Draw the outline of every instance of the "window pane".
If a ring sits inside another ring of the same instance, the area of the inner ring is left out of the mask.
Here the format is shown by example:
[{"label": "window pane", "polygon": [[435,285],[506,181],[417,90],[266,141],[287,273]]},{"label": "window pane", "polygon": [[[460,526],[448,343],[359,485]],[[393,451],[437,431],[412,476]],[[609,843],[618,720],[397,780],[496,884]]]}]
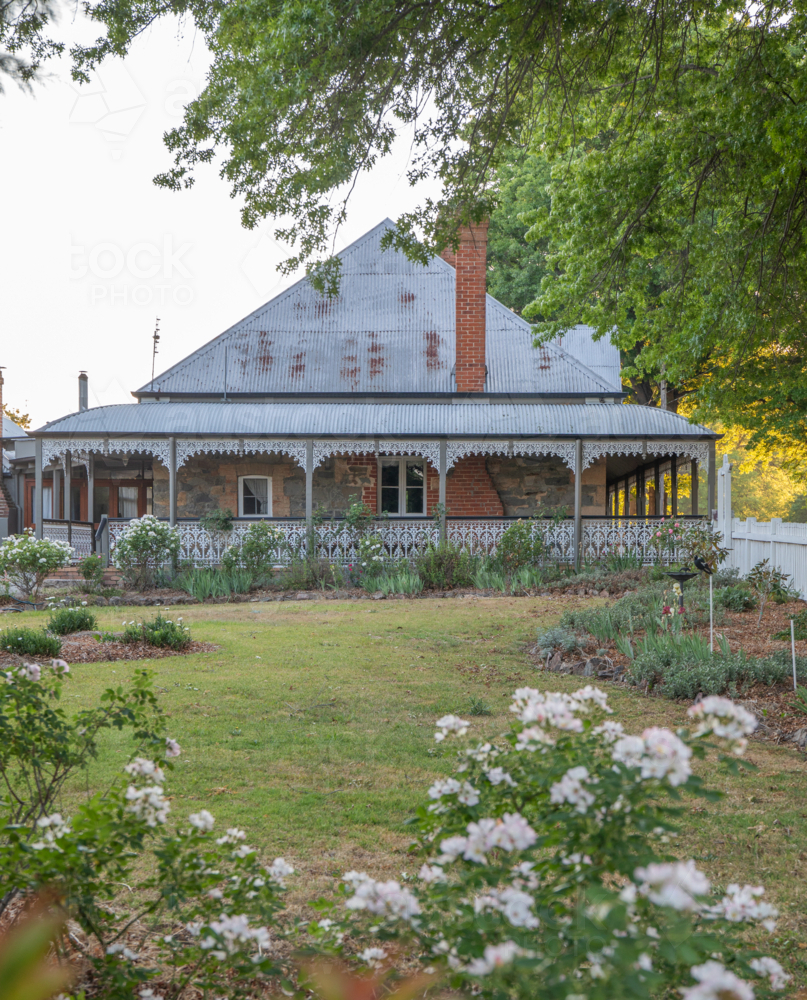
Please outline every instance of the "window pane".
[{"label": "window pane", "polygon": [[248,516],[268,516],[268,479],[262,478],[243,478],[243,515]]},{"label": "window pane", "polygon": [[74,521],[81,521],[81,487],[71,486],[71,519]]},{"label": "window pane", "polygon": [[406,492],[406,514],[422,514],[424,510],[423,500],[424,496],[424,491],[422,487],[407,487]]},{"label": "window pane", "polygon": [[51,519],[53,516],[53,507],[52,500],[53,494],[52,487],[48,486],[43,487],[43,519],[46,518]]},{"label": "window pane", "polygon": [[424,474],[423,463],[419,461],[411,462],[407,461],[406,466],[406,486],[422,486],[424,481]]},{"label": "window pane", "polygon": [[93,521],[99,522],[102,515],[110,515],[109,505],[110,501],[110,491],[109,487],[98,487],[96,486],[94,490],[94,502]]},{"label": "window pane", "polygon": [[381,475],[382,487],[397,487],[399,484],[399,466],[397,462],[394,464],[382,464]]},{"label": "window pane", "polygon": [[153,512],[153,487],[149,485],[146,489],[146,513],[151,515]]},{"label": "window pane", "polygon": [[138,496],[139,488],[135,486],[118,487],[118,517],[125,518],[136,518],[138,515]]},{"label": "window pane", "polygon": [[399,513],[399,491],[397,486],[393,487],[383,487],[381,493],[381,512],[396,515]]}]

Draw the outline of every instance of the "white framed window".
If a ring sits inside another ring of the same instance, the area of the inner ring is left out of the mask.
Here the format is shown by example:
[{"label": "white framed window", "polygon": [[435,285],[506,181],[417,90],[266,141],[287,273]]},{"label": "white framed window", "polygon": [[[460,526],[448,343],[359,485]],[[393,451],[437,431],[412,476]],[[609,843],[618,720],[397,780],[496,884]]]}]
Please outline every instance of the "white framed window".
[{"label": "white framed window", "polygon": [[424,460],[416,458],[384,458],[380,460],[380,512],[395,516],[424,516],[426,512],[426,464]]},{"label": "white framed window", "polygon": [[265,517],[272,516],[272,482],[271,477],[261,476],[243,476],[238,479],[238,517]]}]

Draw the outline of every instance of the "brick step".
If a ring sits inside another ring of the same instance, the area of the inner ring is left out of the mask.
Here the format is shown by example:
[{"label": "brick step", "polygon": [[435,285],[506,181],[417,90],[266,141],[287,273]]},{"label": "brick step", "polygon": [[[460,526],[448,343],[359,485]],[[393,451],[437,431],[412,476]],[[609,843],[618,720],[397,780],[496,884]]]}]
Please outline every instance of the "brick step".
[{"label": "brick step", "polygon": [[[46,584],[55,584],[57,583],[72,584],[83,582],[84,579],[77,567],[65,567],[55,571],[46,578]],[[109,568],[104,571],[102,579],[104,585],[109,586],[117,586],[122,582],[122,577],[119,571],[113,568]]]}]

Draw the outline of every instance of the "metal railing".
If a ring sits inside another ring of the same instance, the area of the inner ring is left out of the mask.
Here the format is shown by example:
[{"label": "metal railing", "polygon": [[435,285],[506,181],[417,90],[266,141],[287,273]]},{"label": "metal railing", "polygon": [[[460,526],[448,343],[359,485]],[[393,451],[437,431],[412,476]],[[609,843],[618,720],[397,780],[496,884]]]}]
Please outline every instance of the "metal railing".
[{"label": "metal railing", "polygon": [[94,552],[94,528],[92,523],[43,518],[43,537],[55,541],[67,542],[73,549],[73,556],[70,562],[75,563]]},{"label": "metal railing", "polygon": [[[613,555],[637,557],[643,565],[659,561],[652,541],[660,518],[584,516],[582,520],[581,553],[583,559],[592,562],[603,561]],[[257,519],[235,519],[231,531],[209,531],[196,519],[179,519],[177,524],[180,540],[179,561],[199,566],[218,566],[227,549],[242,540]],[[440,525],[432,518],[389,518],[376,521],[370,530],[381,539],[385,556],[391,559],[411,559],[440,541]],[[446,522],[447,538],[471,554],[494,555],[507,528],[522,519],[514,517],[447,517]],[[359,560],[359,537],[339,518],[315,526],[318,556],[345,567]],[[544,543],[547,562],[574,562],[574,518],[538,519],[531,522],[533,536],[540,534]],[[301,555],[307,554],[309,534],[304,518],[268,518],[264,521],[283,532],[285,544],[279,545],[273,556],[276,565],[286,565],[290,560],[289,548]],[[110,558],[114,560],[114,549],[128,523],[127,519],[109,519],[108,528]],[[700,518],[680,517],[679,521],[696,521]],[[675,554],[667,553],[663,561],[671,561]]]}]

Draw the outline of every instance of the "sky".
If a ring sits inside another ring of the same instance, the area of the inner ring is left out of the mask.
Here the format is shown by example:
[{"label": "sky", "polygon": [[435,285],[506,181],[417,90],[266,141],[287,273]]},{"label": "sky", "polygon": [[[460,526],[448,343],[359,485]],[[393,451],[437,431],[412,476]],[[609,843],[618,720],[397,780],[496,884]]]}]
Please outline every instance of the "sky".
[{"label": "sky", "polygon": [[[161,333],[155,371],[163,371],[286,288],[296,278],[279,275],[277,264],[290,254],[273,238],[273,219],[248,232],[240,225],[239,204],[213,166],[199,170],[193,189],[175,194],[154,186],[152,177],[172,165],[161,136],[181,122],[183,105],[201,91],[209,57],[200,35],[179,36],[175,22],[164,21],[141,38],[127,59],[105,63],[90,85],[79,87],[70,81],[68,60],[51,65],[32,96],[7,83],[0,97],[0,190],[4,191],[0,243],[0,366],[4,366],[4,403],[31,415],[33,428],[78,409],[78,371],[89,373],[89,406],[134,402],[131,392],[151,379],[153,335],[158,316]],[[412,209],[425,194],[438,195],[434,186],[410,187],[406,177],[410,138],[402,134],[393,153],[360,179],[349,202],[348,217],[336,240],[338,251],[384,219]],[[73,20],[62,27],[68,40],[92,41],[98,28]]]}]

